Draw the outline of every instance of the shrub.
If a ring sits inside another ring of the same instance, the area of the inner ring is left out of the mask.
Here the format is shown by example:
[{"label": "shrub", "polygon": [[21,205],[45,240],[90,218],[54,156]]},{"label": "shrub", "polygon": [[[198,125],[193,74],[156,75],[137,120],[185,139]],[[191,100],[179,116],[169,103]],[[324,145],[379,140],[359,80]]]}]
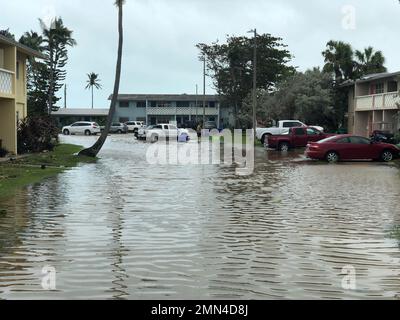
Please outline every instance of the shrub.
[{"label": "shrub", "polygon": [[3,158],[4,157],[9,153],[8,150],[7,150],[4,148],[0,147],[0,158]]},{"label": "shrub", "polygon": [[55,121],[49,116],[30,116],[20,122],[18,128],[18,154],[41,152],[45,150],[52,151],[58,142],[58,136],[59,130],[56,125]]}]

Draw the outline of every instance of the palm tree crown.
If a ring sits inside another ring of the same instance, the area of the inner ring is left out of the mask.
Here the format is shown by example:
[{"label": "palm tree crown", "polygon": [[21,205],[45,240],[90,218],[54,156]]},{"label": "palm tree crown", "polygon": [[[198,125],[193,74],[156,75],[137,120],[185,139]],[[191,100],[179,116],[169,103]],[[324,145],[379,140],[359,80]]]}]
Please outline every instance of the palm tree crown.
[{"label": "palm tree crown", "polygon": [[93,93],[94,88],[99,89],[103,88],[102,87],[100,83],[99,75],[93,72],[88,74],[87,73],[88,78],[86,87],[84,88],[87,89],[91,89],[92,95],[92,109],[94,108],[94,104]]}]

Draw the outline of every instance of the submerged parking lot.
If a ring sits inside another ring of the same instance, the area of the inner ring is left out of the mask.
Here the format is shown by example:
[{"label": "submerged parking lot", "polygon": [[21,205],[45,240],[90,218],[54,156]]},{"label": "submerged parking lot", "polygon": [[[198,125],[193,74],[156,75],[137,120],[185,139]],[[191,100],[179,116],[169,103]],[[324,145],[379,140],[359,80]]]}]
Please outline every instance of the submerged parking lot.
[{"label": "submerged parking lot", "polygon": [[[116,135],[109,138],[97,163],[83,165],[20,191],[0,204],[0,299],[126,298],[135,299],[263,299],[294,298],[339,299],[398,298],[400,294],[400,239],[396,238],[400,221],[400,172],[395,163],[342,163],[333,165],[307,160],[299,150],[285,154],[256,148],[254,175],[241,177],[235,174],[235,167],[219,165],[150,165],[146,160],[146,150],[150,144],[136,141],[132,135]],[[64,142],[90,146],[97,137],[69,136],[60,138]],[[43,280],[46,270],[55,270],[55,288],[43,288]]]}]

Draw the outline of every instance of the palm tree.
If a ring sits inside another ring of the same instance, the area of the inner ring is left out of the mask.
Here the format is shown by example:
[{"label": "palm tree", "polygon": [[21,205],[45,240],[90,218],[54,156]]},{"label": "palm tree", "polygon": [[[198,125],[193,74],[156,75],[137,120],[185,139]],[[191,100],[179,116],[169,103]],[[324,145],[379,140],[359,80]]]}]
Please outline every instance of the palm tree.
[{"label": "palm tree", "polygon": [[123,40],[123,6],[126,0],[115,0],[115,4],[118,8],[118,30],[119,34],[118,53],[116,68],[115,80],[113,93],[109,112],[106,125],[104,130],[101,135],[97,141],[92,147],[83,150],[78,154],[92,157],[96,157],[100,151],[106,140],[110,130],[116,107],[118,97],[120,81],[121,71],[122,58]]},{"label": "palm tree", "polygon": [[93,94],[94,88],[99,89],[103,88],[102,87],[100,83],[101,80],[98,77],[99,75],[93,72],[88,74],[87,73],[88,78],[86,87],[84,88],[87,89],[91,89],[92,97],[92,110],[94,107],[94,103]]},{"label": "palm tree", "polygon": [[354,64],[354,53],[352,48],[350,44],[345,43],[341,41],[329,41],[327,44],[327,49],[322,53],[325,59],[325,65],[322,71],[328,72],[334,74],[336,82],[337,83],[354,78],[355,65]]},{"label": "palm tree", "polygon": [[359,77],[369,74],[385,72],[388,70],[384,66],[385,62],[385,58],[381,51],[375,51],[371,46],[366,48],[362,51],[356,50],[355,54],[357,67],[357,72]]}]

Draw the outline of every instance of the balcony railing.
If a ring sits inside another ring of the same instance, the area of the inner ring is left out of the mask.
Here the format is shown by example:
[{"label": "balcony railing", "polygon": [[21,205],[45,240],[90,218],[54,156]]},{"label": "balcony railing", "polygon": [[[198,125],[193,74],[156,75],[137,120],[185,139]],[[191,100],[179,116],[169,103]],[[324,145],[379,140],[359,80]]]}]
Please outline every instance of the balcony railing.
[{"label": "balcony railing", "polygon": [[396,92],[389,92],[389,93],[370,95],[364,96],[360,96],[356,97],[356,103],[355,107],[356,111],[380,110],[387,109],[398,109],[397,104],[398,102],[400,105],[400,95]]},{"label": "balcony railing", "polygon": [[11,95],[13,94],[13,77],[14,73],[10,71],[6,70],[0,68],[0,94]]},{"label": "balcony railing", "polygon": [[[203,115],[203,108],[201,107],[196,108],[194,107],[151,107],[147,108],[147,114],[150,115],[197,115]],[[217,116],[218,114],[218,108],[209,108],[209,107],[204,109],[207,116]]]}]

